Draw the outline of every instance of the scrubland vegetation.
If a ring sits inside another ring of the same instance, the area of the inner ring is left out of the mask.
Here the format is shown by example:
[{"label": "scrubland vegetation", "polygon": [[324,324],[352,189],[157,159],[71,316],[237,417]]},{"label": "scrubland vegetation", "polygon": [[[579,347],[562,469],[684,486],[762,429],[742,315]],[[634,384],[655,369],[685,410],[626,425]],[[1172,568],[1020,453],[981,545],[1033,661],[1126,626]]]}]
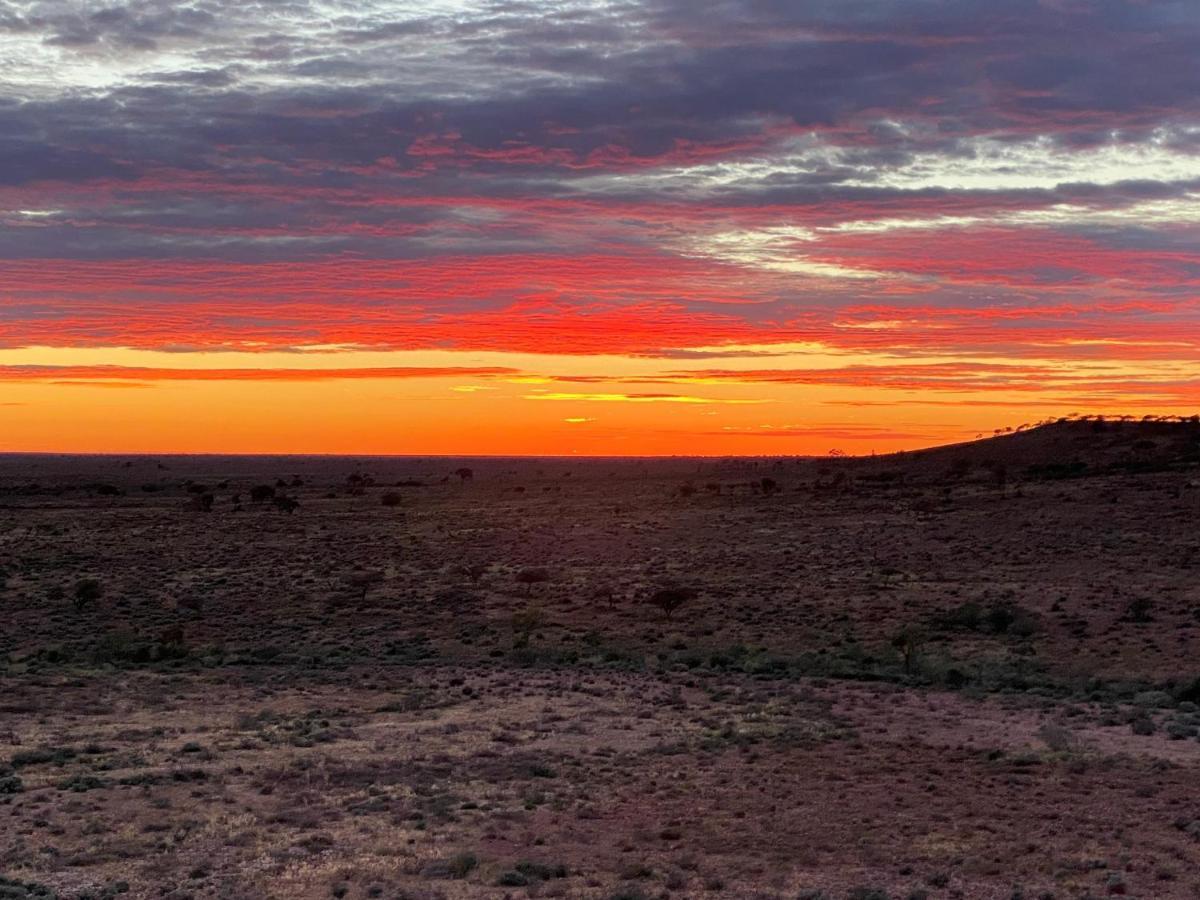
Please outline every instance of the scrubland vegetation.
[{"label": "scrubland vegetation", "polygon": [[0,457],[0,898],[168,897],[183,898],[740,897],[843,900],[937,898],[1198,897],[1200,889],[1200,425],[1190,421],[1084,421],[1049,424],[966,445],[872,459],[600,460]]}]

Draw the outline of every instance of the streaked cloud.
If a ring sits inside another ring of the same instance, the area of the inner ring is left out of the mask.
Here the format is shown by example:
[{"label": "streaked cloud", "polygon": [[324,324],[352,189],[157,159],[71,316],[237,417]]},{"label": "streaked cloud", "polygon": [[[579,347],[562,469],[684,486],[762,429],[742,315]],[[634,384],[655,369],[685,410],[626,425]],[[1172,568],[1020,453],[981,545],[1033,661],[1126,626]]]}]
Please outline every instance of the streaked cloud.
[{"label": "streaked cloud", "polygon": [[[225,382],[244,384],[246,399],[305,385],[318,390],[444,378],[434,392],[467,406],[559,397],[553,387],[591,385],[561,400],[613,403],[628,418],[650,403],[685,417],[691,404],[724,416],[755,400],[802,410],[872,399],[826,392],[881,390],[889,403],[918,404],[903,391],[957,393],[961,411],[995,402],[1193,403],[1200,328],[1200,7],[1188,0],[758,2],[655,0],[523,4],[497,0],[296,0],[283,4],[196,0],[0,1],[0,383],[46,386],[146,385],[196,390]],[[655,396],[639,388],[700,381],[772,391],[771,396]],[[173,355],[178,362],[130,358],[133,352]],[[629,418],[628,428],[649,436],[652,422]],[[936,433],[897,425],[892,436]]]}]

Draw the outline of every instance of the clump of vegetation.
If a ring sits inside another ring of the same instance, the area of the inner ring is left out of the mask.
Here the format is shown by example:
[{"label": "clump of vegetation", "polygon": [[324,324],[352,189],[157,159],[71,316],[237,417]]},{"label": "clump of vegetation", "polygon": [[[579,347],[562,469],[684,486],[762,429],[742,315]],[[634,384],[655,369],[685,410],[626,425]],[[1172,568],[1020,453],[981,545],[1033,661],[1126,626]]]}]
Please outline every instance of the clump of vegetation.
[{"label": "clump of vegetation", "polygon": [[567,877],[567,867],[561,864],[551,866],[526,860],[518,862],[514,867],[516,871],[532,879],[544,880],[559,879]]},{"label": "clump of vegetation", "polygon": [[528,595],[533,584],[544,583],[550,581],[550,574],[547,569],[539,567],[527,567],[519,570],[515,576],[515,581],[524,586],[526,595]]},{"label": "clump of vegetation", "polygon": [[382,506],[389,507],[397,507],[401,505],[402,501],[402,497],[398,492],[392,491],[388,491],[381,495],[380,501]]},{"label": "clump of vegetation", "polygon": [[99,580],[92,578],[86,578],[77,581],[72,591],[72,603],[77,610],[81,611],[96,604],[102,597],[104,593],[103,586]]},{"label": "clump of vegetation", "polygon": [[249,494],[251,501],[255,503],[261,503],[274,498],[276,494],[276,490],[274,486],[267,484],[260,484],[251,488]]},{"label": "clump of vegetation", "polygon": [[373,587],[383,583],[385,574],[379,570],[352,571],[346,578],[347,586],[357,595],[360,603],[365,601],[368,593]]},{"label": "clump of vegetation", "polygon": [[490,563],[484,562],[472,562],[459,566],[458,571],[469,579],[474,584],[478,584],[490,568]]},{"label": "clump of vegetation", "polygon": [[479,866],[479,860],[473,853],[463,852],[445,859],[436,860],[426,865],[422,874],[430,878],[463,879]]},{"label": "clump of vegetation", "polygon": [[52,889],[39,883],[29,882],[23,882],[0,875],[0,896],[6,900],[58,900],[59,894]]},{"label": "clump of vegetation", "polygon": [[919,660],[921,651],[929,637],[925,630],[917,626],[906,626],[900,630],[892,637],[891,644],[893,648],[897,650],[901,657],[905,674],[911,674]]},{"label": "clump of vegetation", "polygon": [[999,603],[984,607],[971,600],[935,617],[934,626],[940,630],[950,631],[959,630],[988,632],[1027,638],[1037,632],[1039,625],[1036,614],[1016,604]]},{"label": "clump of vegetation", "polygon": [[1121,621],[1137,624],[1146,624],[1154,621],[1152,613],[1153,605],[1151,601],[1145,598],[1137,598],[1129,603],[1123,616]]},{"label": "clump of vegetation", "polygon": [[650,604],[662,610],[668,620],[672,618],[675,611],[699,595],[698,591],[689,587],[670,586],[661,588],[652,593],[649,599]]},{"label": "clump of vegetation", "polygon": [[106,634],[97,645],[93,653],[93,662],[117,666],[146,664],[187,658],[189,651],[183,640],[182,629],[176,627],[165,629],[157,639],[148,639],[128,631],[117,631]]},{"label": "clump of vegetation", "polygon": [[527,648],[537,630],[544,625],[545,619],[544,614],[535,606],[530,606],[525,609],[514,613],[512,617],[513,647],[518,650]]}]

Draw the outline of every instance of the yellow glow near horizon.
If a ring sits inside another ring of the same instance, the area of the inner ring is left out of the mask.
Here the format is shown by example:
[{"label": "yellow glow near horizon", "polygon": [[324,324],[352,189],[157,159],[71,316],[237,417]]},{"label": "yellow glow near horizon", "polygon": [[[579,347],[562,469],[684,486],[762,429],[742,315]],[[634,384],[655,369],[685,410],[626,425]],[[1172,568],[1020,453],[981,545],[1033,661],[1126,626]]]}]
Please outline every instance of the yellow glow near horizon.
[{"label": "yellow glow near horizon", "polygon": [[[806,344],[696,349],[701,358],[596,357],[440,350],[394,352],[350,350],[297,353],[173,353],[122,348],[31,348],[0,350],[0,366],[77,367],[83,374],[57,374],[55,369],[0,380],[0,451],[410,454],[765,455],[886,452],[969,439],[977,434],[1075,411],[1136,414],[1193,411],[1194,395],[1171,393],[1182,378],[1200,379],[1200,363],[1175,359],[1017,360],[859,353]],[[415,377],[336,376],[337,370],[382,368],[429,370]],[[229,380],[196,380],[186,374],[206,370],[258,370]],[[319,373],[287,380],[270,375],[280,369]],[[1047,384],[1020,382],[1028,373],[1041,371]],[[1015,378],[1021,389],[991,384],[994,378]],[[185,373],[139,377],[138,368]],[[500,374],[471,375],[470,368],[496,370]],[[893,386],[875,373],[895,374]],[[95,366],[128,367],[89,372]]]}]

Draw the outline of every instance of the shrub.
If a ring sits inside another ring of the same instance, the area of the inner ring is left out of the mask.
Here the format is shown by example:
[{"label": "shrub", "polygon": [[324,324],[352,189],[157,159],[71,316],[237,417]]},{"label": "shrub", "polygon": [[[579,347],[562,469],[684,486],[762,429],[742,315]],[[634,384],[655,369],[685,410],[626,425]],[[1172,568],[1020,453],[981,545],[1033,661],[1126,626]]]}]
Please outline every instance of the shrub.
[{"label": "shrub", "polygon": [[862,887],[858,887],[851,890],[847,896],[847,900],[890,900],[890,896],[886,890],[880,888]]},{"label": "shrub", "polygon": [[400,505],[402,501],[402,497],[398,492],[392,491],[388,491],[383,494],[380,499],[383,506],[388,507],[396,507]]},{"label": "shrub", "polygon": [[1200,703],[1200,676],[1190,682],[1177,688],[1174,694],[1176,700],[1182,702]]},{"label": "shrub", "polygon": [[23,882],[0,875],[0,898],[11,898],[11,900],[57,900],[60,895],[51,888],[39,883],[29,882]]},{"label": "shrub", "polygon": [[975,602],[966,602],[938,616],[935,621],[937,626],[945,630],[979,630],[983,617],[982,608]]},{"label": "shrub", "polygon": [[72,602],[77,610],[82,610],[97,603],[104,593],[103,586],[97,579],[87,578],[78,581],[75,585],[72,592]]},{"label": "shrub", "polygon": [[347,576],[347,583],[350,588],[359,594],[360,601],[365,601],[369,589],[384,582],[384,572],[377,570],[356,571]]},{"label": "shrub", "polygon": [[696,598],[699,592],[694,589],[685,587],[665,587],[654,592],[649,599],[650,604],[655,606],[662,610],[669,620],[675,611],[686,603]]},{"label": "shrub", "polygon": [[547,880],[567,877],[567,868],[563,865],[552,866],[528,861],[521,861],[514,866],[514,870],[527,877],[542,880]]},{"label": "shrub", "polygon": [[891,641],[891,646],[900,653],[905,674],[911,674],[927,638],[923,629],[913,626],[906,626],[895,634]]},{"label": "shrub", "polygon": [[490,568],[490,564],[486,562],[465,563],[459,567],[459,572],[468,577],[473,584],[477,585]]},{"label": "shrub", "polygon": [[256,503],[260,503],[275,497],[276,491],[275,487],[267,484],[261,484],[251,488],[249,493],[251,501]]},{"label": "shrub", "polygon": [[524,610],[514,613],[512,618],[513,640],[513,649],[522,649],[528,647],[535,631],[544,624],[544,616],[538,608],[531,606]]},{"label": "shrub", "polygon": [[528,567],[520,569],[516,574],[515,577],[516,582],[525,586],[525,593],[528,594],[532,585],[538,583],[548,582],[550,579],[550,574],[547,569],[538,567]]},{"label": "shrub", "polygon": [[1151,613],[1153,606],[1151,601],[1145,598],[1139,598],[1132,601],[1128,606],[1122,618],[1124,621],[1137,624],[1143,624],[1153,622],[1153,617]]},{"label": "shrub", "polygon": [[436,860],[425,866],[422,873],[427,877],[434,878],[463,879],[472,871],[478,867],[479,861],[474,854],[464,851],[446,859]]}]

